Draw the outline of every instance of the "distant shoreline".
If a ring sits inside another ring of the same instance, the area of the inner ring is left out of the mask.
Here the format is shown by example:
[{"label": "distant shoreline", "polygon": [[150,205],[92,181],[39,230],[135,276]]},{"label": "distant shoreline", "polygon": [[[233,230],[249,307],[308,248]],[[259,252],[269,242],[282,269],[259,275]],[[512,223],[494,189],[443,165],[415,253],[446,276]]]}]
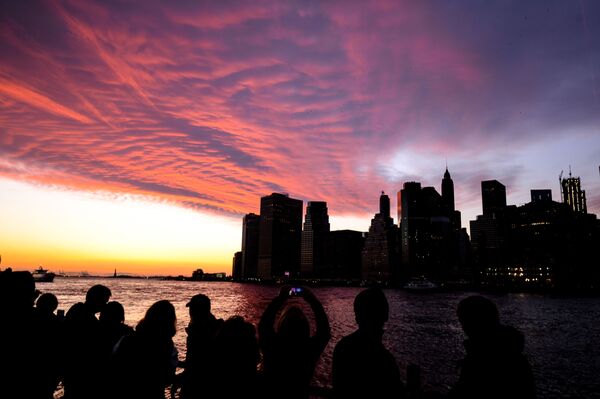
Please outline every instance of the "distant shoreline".
[{"label": "distant shoreline", "polygon": [[[183,276],[147,276],[125,275],[110,276],[92,275],[57,275],[55,279],[102,279],[115,280],[126,279],[169,281],[222,283],[233,283],[266,286],[299,285],[314,287],[322,287],[357,288],[373,286],[378,286],[382,288],[396,289],[421,295],[427,295],[445,292],[475,292],[500,295],[505,294],[517,294],[522,293],[561,297],[600,297],[600,288],[590,288],[586,289],[576,288],[554,288],[522,289],[518,287],[486,287],[473,284],[457,284],[447,283],[434,290],[419,292],[404,288],[402,284],[388,284],[366,283],[359,280],[334,280],[302,279],[277,280],[263,281],[253,280],[245,281],[228,278],[222,279],[195,279]],[[53,283],[40,283],[44,285]]]}]

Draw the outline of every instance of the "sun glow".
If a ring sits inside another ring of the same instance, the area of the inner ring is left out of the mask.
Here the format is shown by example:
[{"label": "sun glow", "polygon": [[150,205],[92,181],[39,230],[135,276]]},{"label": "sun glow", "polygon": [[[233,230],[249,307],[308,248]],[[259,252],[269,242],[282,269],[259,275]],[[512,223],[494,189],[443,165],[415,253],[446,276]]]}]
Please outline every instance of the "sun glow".
[{"label": "sun glow", "polygon": [[148,274],[154,273],[190,275],[195,268],[202,268],[207,272],[230,271],[232,254],[239,249],[241,240],[241,220],[204,214],[193,210],[134,196],[117,197],[102,193],[91,194],[30,185],[2,178],[0,182],[1,202],[0,253],[3,257],[2,267],[10,266],[16,269],[30,269],[39,265],[55,270],[80,271],[102,274],[111,273],[115,267],[121,272]]}]

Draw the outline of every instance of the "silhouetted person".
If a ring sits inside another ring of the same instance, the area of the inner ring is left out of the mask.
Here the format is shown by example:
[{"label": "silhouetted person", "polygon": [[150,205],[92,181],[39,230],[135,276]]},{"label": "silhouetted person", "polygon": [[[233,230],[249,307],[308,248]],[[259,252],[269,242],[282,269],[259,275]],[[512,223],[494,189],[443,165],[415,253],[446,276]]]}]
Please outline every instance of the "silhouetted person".
[{"label": "silhouetted person", "polygon": [[53,293],[44,293],[38,297],[35,307],[39,323],[36,332],[39,338],[40,343],[44,341],[53,344],[48,345],[38,346],[38,354],[42,356],[38,360],[39,367],[44,369],[43,376],[37,376],[37,380],[43,385],[44,397],[51,398],[60,380],[63,370],[63,356],[60,343],[63,338],[64,330],[62,320],[54,313],[58,306],[58,299]]},{"label": "silhouetted person", "polygon": [[137,325],[135,331],[132,335],[124,336],[116,345],[112,360],[113,366],[113,393],[107,397],[113,398],[128,399],[136,398],[145,399],[164,399],[165,388],[173,382],[177,363],[177,352],[173,343],[172,339],[176,332],[176,316],[174,306],[168,300],[162,300],[153,304],[147,311],[144,317]]},{"label": "silhouetted person", "polygon": [[[99,339],[100,351],[99,380],[111,379],[112,375],[110,368],[112,367],[111,361],[114,349],[119,340],[124,336],[133,334],[134,329],[124,323],[125,319],[125,312],[123,307],[119,302],[113,301],[107,303],[103,308],[100,314],[99,321]],[[104,398],[110,397],[112,393],[110,384],[100,384],[99,389],[104,390],[105,394],[102,394]]]},{"label": "silhouetted person", "polygon": [[0,312],[2,319],[0,323],[0,378],[1,396],[8,398],[51,398],[58,381],[58,377],[56,351],[54,346],[55,332],[49,325],[43,322],[39,312],[33,306],[37,293],[33,276],[28,272],[5,271],[0,273]]},{"label": "silhouetted person", "polygon": [[132,334],[135,330],[124,323],[125,319],[125,313],[124,308],[120,302],[113,301],[106,304],[100,314],[99,321],[100,331],[105,353],[109,356],[112,354],[113,349],[116,344],[123,336]]},{"label": "silhouetted person", "polygon": [[256,334],[256,330],[253,324],[246,322],[241,316],[234,316],[224,322],[215,339],[215,354],[212,366],[214,371],[210,374],[214,377],[210,382],[211,388],[201,397],[224,398],[252,398],[259,397],[257,387],[257,366],[260,356]]},{"label": "silhouetted person", "polygon": [[97,388],[102,371],[102,351],[99,321],[95,314],[100,312],[108,301],[111,295],[110,289],[102,285],[94,285],[87,291],[85,302],[76,303],[70,308],[65,317],[65,345],[66,351],[64,385],[65,389],[65,399],[93,399],[99,397],[100,393]]},{"label": "silhouetted person", "polygon": [[531,366],[523,353],[524,345],[524,336],[514,328],[500,324],[498,312],[495,304],[490,300],[484,297],[476,295],[464,299],[459,303],[457,311],[459,320],[467,337],[464,343],[466,354],[462,364],[459,380],[450,393],[450,398],[535,398],[535,389]]},{"label": "silhouetted person", "polygon": [[[302,287],[294,288],[284,286],[277,297],[273,299],[264,312],[259,323],[259,344],[263,354],[263,370],[266,396],[274,398],[308,398],[310,385],[315,366],[327,344],[330,338],[330,328],[328,319],[322,305],[310,290]],[[297,306],[289,305],[284,309],[280,317],[276,320],[278,312],[282,309],[291,295],[304,299],[310,306],[314,314],[316,325],[316,331],[314,336],[310,336],[310,324],[304,312]]]},{"label": "silhouetted person", "polygon": [[214,342],[217,333],[223,324],[223,320],[215,317],[211,312],[211,303],[209,297],[203,294],[198,294],[193,296],[186,305],[189,309],[190,323],[186,329],[187,335],[186,343],[187,347],[186,358],[184,362],[184,371],[182,377],[181,399],[191,399],[197,397],[209,389],[209,384],[213,378],[213,361],[215,346]]},{"label": "silhouetted person", "polygon": [[389,313],[389,307],[388,302],[382,290],[378,288],[368,288],[357,295],[354,302],[355,317],[358,328],[355,332],[341,339],[335,347],[333,357],[333,390],[336,398],[399,398],[404,397],[404,388],[396,361],[392,354],[384,347],[382,340],[384,329],[384,324],[388,321]]},{"label": "silhouetted person", "polygon": [[44,293],[38,297],[35,307],[39,311],[41,315],[47,316],[51,319],[51,316],[55,316],[54,312],[55,312],[58,306],[58,299],[54,294],[50,293]]}]

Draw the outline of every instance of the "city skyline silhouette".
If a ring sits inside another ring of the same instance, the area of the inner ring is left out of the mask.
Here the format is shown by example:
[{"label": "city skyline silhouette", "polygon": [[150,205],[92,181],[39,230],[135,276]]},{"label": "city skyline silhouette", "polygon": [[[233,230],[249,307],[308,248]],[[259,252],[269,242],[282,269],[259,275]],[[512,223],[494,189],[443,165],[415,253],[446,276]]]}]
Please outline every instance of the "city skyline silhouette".
[{"label": "city skyline silhouette", "polygon": [[555,199],[559,198],[558,175],[571,169],[586,191],[588,213],[600,213],[599,139],[600,113],[600,5],[589,0],[557,5],[539,1],[488,4],[378,1],[373,2],[229,3],[148,2],[129,5],[91,1],[77,2],[8,2],[1,6],[0,56],[0,209],[3,267],[111,273],[114,268],[137,274],[185,274],[200,267],[211,273],[230,269],[231,255],[239,248],[241,215],[255,211],[256,199],[277,191],[307,201],[326,201],[331,210],[331,228],[366,231],[380,190],[395,195],[405,182],[416,181],[438,189],[446,165],[454,178],[456,207],[462,211],[462,225],[466,227],[481,213],[480,181],[496,179],[505,185],[509,204],[527,204],[531,189],[551,189]]}]

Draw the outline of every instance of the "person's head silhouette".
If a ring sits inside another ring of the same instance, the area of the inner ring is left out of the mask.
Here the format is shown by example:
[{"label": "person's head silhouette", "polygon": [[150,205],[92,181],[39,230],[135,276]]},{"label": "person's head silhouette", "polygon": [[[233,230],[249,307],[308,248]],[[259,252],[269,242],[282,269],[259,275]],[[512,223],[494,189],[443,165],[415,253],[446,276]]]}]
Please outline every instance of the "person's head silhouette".
[{"label": "person's head silhouette", "polygon": [[124,308],[121,303],[115,301],[111,301],[106,304],[102,310],[99,319],[101,322],[109,324],[120,324],[124,322],[125,318],[125,313]]},{"label": "person's head silhouette", "polygon": [[500,324],[498,310],[496,306],[491,300],[479,295],[474,295],[461,300],[457,309],[457,314],[464,332],[470,338],[476,338],[485,335],[497,328]]},{"label": "person's head silhouette", "polygon": [[204,319],[210,315],[211,309],[211,305],[210,298],[203,294],[194,295],[186,305],[189,309],[190,319],[191,317],[192,321],[197,320]]},{"label": "person's head silhouette", "polygon": [[216,337],[215,345],[219,348],[221,348],[223,360],[231,361],[237,358],[240,362],[247,363],[242,365],[230,365],[235,367],[247,365],[248,363],[256,370],[256,365],[259,359],[259,353],[256,332],[254,325],[246,321],[240,316],[233,316],[224,322]]},{"label": "person's head silhouette", "polygon": [[93,286],[87,291],[85,303],[91,308],[94,313],[97,313],[101,311],[111,297],[111,290],[107,287],[103,285],[98,284]]},{"label": "person's head silhouette", "polygon": [[291,340],[300,339],[307,339],[310,335],[310,326],[307,318],[303,311],[298,307],[293,305],[285,308],[278,321],[277,328],[278,335],[282,338]]},{"label": "person's head silhouette", "polygon": [[5,306],[9,309],[19,311],[32,308],[35,300],[39,292],[35,288],[35,282],[31,273],[26,271],[13,271],[8,269],[0,273],[0,290],[1,306]]},{"label": "person's head silhouette", "polygon": [[44,293],[37,299],[36,304],[36,308],[43,312],[47,314],[51,314],[56,310],[58,306],[58,302],[57,298],[54,294],[50,293]]},{"label": "person's head silhouette", "polygon": [[384,325],[388,320],[389,316],[389,305],[386,297],[382,290],[376,287],[372,287],[364,290],[357,295],[354,302],[354,309],[356,321],[360,329],[371,330],[382,330]]},{"label": "person's head silhouette", "polygon": [[146,312],[145,317],[137,324],[136,331],[142,334],[162,338],[172,338],[176,332],[176,315],[174,306],[168,300],[162,300],[153,304]]}]

